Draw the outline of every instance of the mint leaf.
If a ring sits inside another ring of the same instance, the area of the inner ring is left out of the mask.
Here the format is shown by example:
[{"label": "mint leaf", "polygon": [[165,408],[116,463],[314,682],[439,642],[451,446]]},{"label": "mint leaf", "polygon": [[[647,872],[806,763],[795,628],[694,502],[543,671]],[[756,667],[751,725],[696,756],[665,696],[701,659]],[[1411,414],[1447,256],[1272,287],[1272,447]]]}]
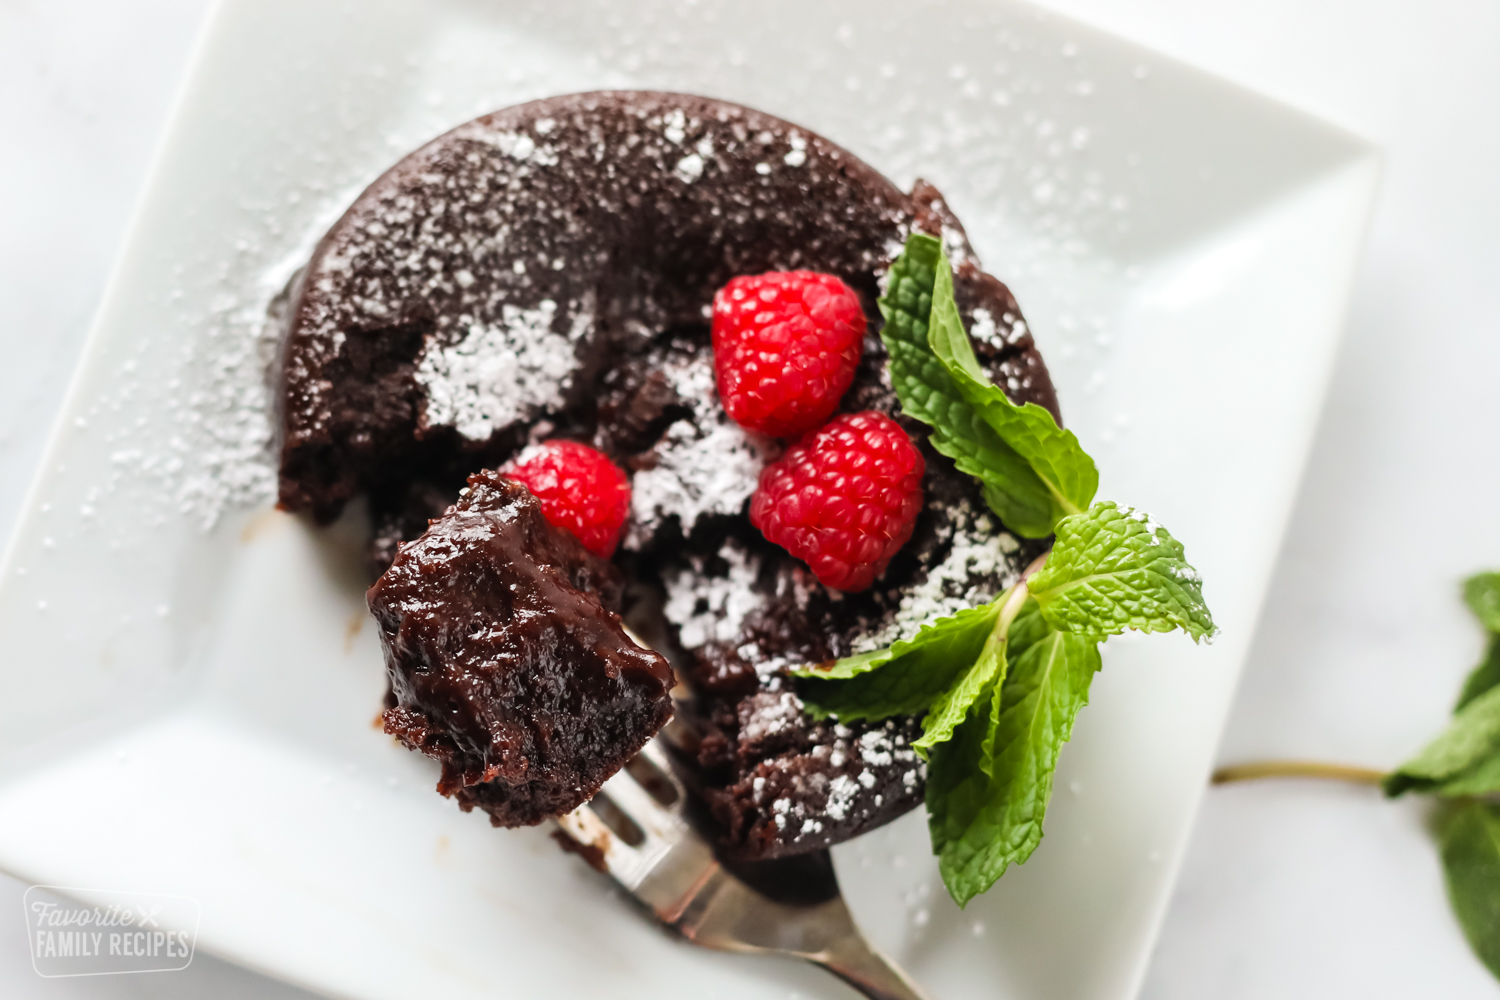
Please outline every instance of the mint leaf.
[{"label": "mint leaf", "polygon": [[1494,975],[1500,976],[1500,808],[1489,803],[1469,802],[1453,810],[1441,825],[1440,847],[1450,903],[1475,953]]},{"label": "mint leaf", "polygon": [[1383,784],[1386,795],[1394,797],[1410,790],[1430,791],[1474,767],[1500,750],[1500,686],[1489,690],[1474,699],[1457,712],[1446,729],[1415,757],[1387,776]]},{"label": "mint leaf", "polygon": [[933,747],[950,739],[954,731],[964,720],[974,704],[991,691],[994,685],[1002,681],[1005,674],[1005,641],[993,632],[978,660],[941,694],[923,720],[924,736],[913,742],[912,747],[925,758]]},{"label": "mint leaf", "polygon": [[1019,405],[1011,401],[980,366],[961,319],[954,294],[951,265],[939,245],[928,337],[931,348],[963,399],[999,437],[1029,464],[1034,474],[1047,489],[1052,522],[1086,510],[1098,488],[1098,470],[1073,433],[1059,427],[1050,411],[1034,403]]},{"label": "mint leaf", "polygon": [[957,469],[982,481],[985,500],[1008,528],[1023,537],[1036,538],[1050,535],[1054,519],[1051,494],[1026,460],[1000,438],[963,397],[929,344],[929,325],[938,266],[948,267],[937,238],[915,233],[890,269],[886,293],[877,302],[885,322],[880,334],[889,355],[888,372],[904,413],[934,428],[930,440],[937,451],[954,460]]},{"label": "mint leaf", "polygon": [[1102,501],[1084,513],[1058,521],[1054,546],[1043,569],[1033,576],[1028,584],[1050,626],[1058,630],[1099,637],[1121,633],[1127,628],[1147,632],[1183,629],[1196,641],[1217,632],[1202,595],[1200,576],[1185,560],[1183,546],[1145,514]]},{"label": "mint leaf", "polygon": [[915,637],[880,650],[839,660],[829,667],[813,666],[791,671],[798,679],[797,690],[808,711],[817,718],[836,717],[844,721],[922,714],[973,666],[993,632],[1006,594],[992,603],[965,610],[923,626]]},{"label": "mint leaf", "polygon": [[1500,791],[1500,749],[1470,766],[1456,775],[1435,786],[1431,790],[1442,796],[1449,797],[1489,795]]},{"label": "mint leaf", "polygon": [[[987,739],[1004,686],[974,704],[949,740],[933,748],[928,759],[925,798],[932,850],[939,858],[940,872],[951,895],[960,906],[987,889],[1009,863],[1008,857],[986,867],[987,856],[980,856],[986,849],[1001,850],[1000,838],[1007,784],[993,780],[991,758],[986,748]],[[985,876],[991,868],[999,868],[993,879],[986,881]]]},{"label": "mint leaf", "polygon": [[1493,633],[1500,633],[1500,573],[1490,572],[1475,575],[1466,580],[1464,586],[1464,597],[1466,602],[1487,630]]},{"label": "mint leaf", "polygon": [[923,721],[924,735],[911,745],[925,758],[932,747],[950,739],[956,727],[964,721],[972,705],[984,697],[993,687],[1002,683],[1007,671],[1008,636],[1014,620],[1021,611],[1032,603],[1024,590],[1017,587],[1009,588],[996,603],[1002,606],[992,631],[974,664],[935,701]]},{"label": "mint leaf", "polygon": [[1455,707],[1456,712],[1476,698],[1500,683],[1500,636],[1491,635],[1486,657],[1468,676]]},{"label": "mint leaf", "polygon": [[1087,636],[1051,630],[1038,608],[1029,601],[1010,629],[1012,648],[1006,680],[994,689],[991,697],[976,703],[950,739],[931,750],[926,794],[931,838],[945,884],[960,907],[990,887],[1012,863],[1024,863],[1039,842],[1060,746],[1069,739],[1078,710],[1086,703],[1091,680],[1101,664],[1096,642]]}]

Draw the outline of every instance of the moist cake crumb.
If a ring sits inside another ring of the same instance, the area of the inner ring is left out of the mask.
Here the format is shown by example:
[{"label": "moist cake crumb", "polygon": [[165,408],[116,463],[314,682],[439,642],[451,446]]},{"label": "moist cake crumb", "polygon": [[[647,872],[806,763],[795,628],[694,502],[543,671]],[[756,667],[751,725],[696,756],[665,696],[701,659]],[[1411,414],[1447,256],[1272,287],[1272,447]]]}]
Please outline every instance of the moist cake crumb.
[{"label": "moist cake crumb", "polygon": [[415,541],[405,544],[366,598],[380,629],[394,704],[384,712],[385,731],[444,765],[437,790],[456,799],[465,810],[481,807],[497,826],[531,825],[580,806],[655,733],[670,715],[671,669],[659,654],[638,647],[625,632],[617,613],[622,585],[617,569],[547,521],[536,498],[523,486],[493,471],[473,475],[462,496]]}]

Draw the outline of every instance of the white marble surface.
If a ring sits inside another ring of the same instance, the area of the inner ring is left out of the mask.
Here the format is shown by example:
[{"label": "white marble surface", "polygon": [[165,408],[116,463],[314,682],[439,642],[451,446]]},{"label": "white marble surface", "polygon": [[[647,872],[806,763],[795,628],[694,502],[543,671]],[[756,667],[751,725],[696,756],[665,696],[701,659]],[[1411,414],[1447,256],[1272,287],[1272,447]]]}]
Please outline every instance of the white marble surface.
[{"label": "white marble surface", "polygon": [[[1456,598],[1456,581],[1474,569],[1500,565],[1500,522],[1490,516],[1500,485],[1500,437],[1494,433],[1494,382],[1500,359],[1500,135],[1492,125],[1500,116],[1500,8],[1480,0],[1260,0],[1049,0],[1049,5],[1274,95],[1372,138],[1388,150],[1388,174],[1346,342],[1268,607],[1221,752],[1224,762],[1263,756],[1314,756],[1386,767],[1436,731],[1481,641]],[[183,71],[207,1],[9,0],[0,6],[0,133],[7,137],[0,167],[0,470],[0,529],[11,524],[42,448]],[[1215,790],[1208,796],[1143,994],[1147,998],[1493,997],[1500,989],[1470,954],[1448,912],[1420,804],[1387,804],[1365,790],[1270,783]],[[203,955],[184,973],[42,981],[31,972],[16,882],[0,876],[0,997],[302,997],[299,991]]]}]

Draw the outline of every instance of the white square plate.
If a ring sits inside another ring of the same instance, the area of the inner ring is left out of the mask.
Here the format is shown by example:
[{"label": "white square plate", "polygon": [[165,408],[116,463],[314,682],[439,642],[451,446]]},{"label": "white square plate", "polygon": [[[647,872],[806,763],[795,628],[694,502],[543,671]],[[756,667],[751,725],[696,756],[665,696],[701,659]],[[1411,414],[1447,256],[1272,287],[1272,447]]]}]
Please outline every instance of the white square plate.
[{"label": "white square plate", "polygon": [[541,829],[499,832],[433,793],[434,770],[371,727],[383,686],[380,650],[364,613],[353,522],[326,533],[271,511],[260,319],[271,296],[355,192],[420,141],[486,110],[549,94],[607,87],[665,88],[729,98],[795,120],[847,146],[903,185],[923,175],[943,188],[988,267],[1017,291],[1056,379],[1067,418],[1102,466],[1102,495],[1147,508],[1186,542],[1225,634],[1211,649],[1171,638],[1111,642],[1076,739],[1065,750],[1041,849],[965,912],[945,898],[916,813],[834,852],[846,893],[863,927],[938,997],[1125,998],[1136,993],[1260,605],[1324,389],[1379,170],[1366,144],[1300,114],[1118,40],[1020,3],[953,0],[949,4],[560,0],[547,3],[225,0],[209,27],[0,580],[0,867],[32,881],[195,896],[202,903],[201,947],[320,991],[358,997],[845,995],[831,978],[788,963],[710,955],[666,939]]}]

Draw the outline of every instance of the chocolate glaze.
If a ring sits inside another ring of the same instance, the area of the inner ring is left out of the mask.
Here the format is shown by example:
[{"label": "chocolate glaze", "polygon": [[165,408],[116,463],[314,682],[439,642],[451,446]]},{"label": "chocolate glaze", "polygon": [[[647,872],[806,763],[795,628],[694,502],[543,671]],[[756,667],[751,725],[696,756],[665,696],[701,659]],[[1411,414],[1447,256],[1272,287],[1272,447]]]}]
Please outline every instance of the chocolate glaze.
[{"label": "chocolate glaze", "polygon": [[[725,851],[746,858],[803,854],[867,830],[921,801],[922,770],[909,746],[914,720],[846,727],[811,722],[781,669],[835,657],[914,632],[920,618],[993,597],[1040,548],[1000,533],[975,483],[929,447],[925,428],[903,417],[884,374],[876,282],[912,230],[940,235],[955,263],[955,290],[981,362],[1012,398],[1058,409],[1048,375],[1010,291],[981,269],[958,222],[935,188],[921,181],[905,194],[845,150],[797,126],[737,105],[686,95],[614,91],[552,98],[484,116],[413,152],[373,184],[322,241],[296,287],[280,365],[281,506],[328,520],[356,493],[368,494],[377,525],[370,558],[377,573],[451,501],[469,472],[501,463],[529,439],[558,435],[588,441],[632,472],[636,503],[630,532],[615,562],[626,578],[626,616],[672,657],[697,695],[682,711],[701,735],[690,778],[722,827]],[[714,393],[707,316],[714,290],[736,274],[799,268],[835,273],[858,291],[870,322],[863,360],[841,408],[894,414],[924,451],[928,502],[913,536],[873,588],[856,596],[830,593],[799,562],[758,536],[743,513],[761,464],[777,455],[778,443],[753,438],[727,421]],[[488,786],[463,784],[471,802]]]},{"label": "chocolate glaze", "polygon": [[395,704],[384,713],[385,729],[408,746],[442,762],[439,792],[456,797],[465,811],[479,805],[501,827],[533,824],[576,808],[644,744],[671,715],[672,670],[659,654],[639,648],[626,634],[617,613],[623,584],[617,568],[587,552],[572,536],[549,524],[529,490],[490,471],[471,476],[466,493],[416,540],[405,545],[366,596],[379,626]]}]

